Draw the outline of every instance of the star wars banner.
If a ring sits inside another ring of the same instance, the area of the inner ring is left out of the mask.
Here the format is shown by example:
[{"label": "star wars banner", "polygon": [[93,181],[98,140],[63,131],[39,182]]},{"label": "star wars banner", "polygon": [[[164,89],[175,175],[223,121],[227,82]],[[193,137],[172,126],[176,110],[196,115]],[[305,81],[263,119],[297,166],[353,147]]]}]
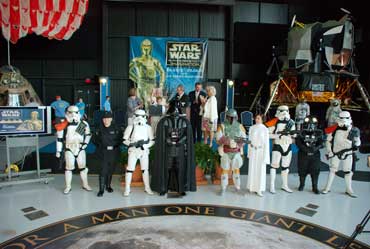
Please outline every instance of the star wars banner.
[{"label": "star wars banner", "polygon": [[15,135],[38,134],[43,134],[50,133],[51,128],[50,123],[50,107],[0,107],[0,135]]},{"label": "star wars banner", "polygon": [[203,80],[207,53],[208,39],[191,38],[157,37],[130,36],[130,53],[129,78],[135,83],[138,90],[138,95],[142,100],[149,101],[153,96],[160,95],[166,96],[170,98],[176,93],[176,87],[180,84],[184,85],[186,93],[193,90],[195,83]]}]

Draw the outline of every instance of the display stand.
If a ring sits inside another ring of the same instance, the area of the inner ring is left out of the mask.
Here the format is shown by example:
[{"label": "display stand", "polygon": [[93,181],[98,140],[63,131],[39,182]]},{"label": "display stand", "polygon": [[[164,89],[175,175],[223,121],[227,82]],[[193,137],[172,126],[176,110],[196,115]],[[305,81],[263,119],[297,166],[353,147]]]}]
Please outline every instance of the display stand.
[{"label": "display stand", "polygon": [[[46,185],[49,181],[54,179],[54,177],[50,177],[44,176],[52,170],[50,169],[46,169],[42,170],[40,169],[39,146],[39,138],[38,134],[33,136],[22,137],[16,136],[6,136],[6,152],[8,169],[9,169],[7,174],[0,174],[0,177],[6,177],[7,179],[0,183],[0,188],[7,186],[19,184],[38,182],[44,182]],[[36,170],[26,171],[16,173],[17,176],[30,175],[36,175],[29,179],[15,179],[14,174],[10,168],[11,163],[10,160],[10,148],[19,148],[21,147],[36,147],[36,163],[37,167]]]}]

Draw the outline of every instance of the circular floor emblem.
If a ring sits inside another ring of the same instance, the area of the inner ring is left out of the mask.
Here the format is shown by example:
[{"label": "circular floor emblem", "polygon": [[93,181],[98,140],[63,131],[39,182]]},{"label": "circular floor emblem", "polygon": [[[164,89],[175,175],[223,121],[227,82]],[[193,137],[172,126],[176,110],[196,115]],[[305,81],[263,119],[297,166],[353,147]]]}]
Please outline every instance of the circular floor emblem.
[{"label": "circular floor emblem", "polygon": [[[178,248],[200,248],[207,249],[238,248],[342,248],[349,238],[337,232],[309,223],[277,214],[244,208],[223,206],[186,204],[164,204],[166,205],[142,206],[130,207],[103,211],[73,218],[49,225],[22,235],[0,245],[0,249],[56,248],[79,248],[94,249],[105,248],[109,249],[118,248],[139,248],[143,249]],[[369,246],[357,241],[353,241],[349,248],[370,248]]]}]

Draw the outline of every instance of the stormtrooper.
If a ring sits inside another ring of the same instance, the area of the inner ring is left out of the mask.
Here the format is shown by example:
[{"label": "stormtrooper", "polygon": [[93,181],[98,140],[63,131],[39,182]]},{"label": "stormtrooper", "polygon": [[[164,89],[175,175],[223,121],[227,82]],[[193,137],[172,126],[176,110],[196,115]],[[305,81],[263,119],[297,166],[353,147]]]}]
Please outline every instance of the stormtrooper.
[{"label": "stormtrooper", "polygon": [[329,160],[330,170],[328,180],[325,188],[322,193],[327,194],[330,190],[333,181],[340,164],[342,163],[345,176],[346,190],[346,194],[352,197],[357,197],[354,193],[352,189],[352,178],[354,170],[354,162],[356,161],[355,152],[361,144],[360,137],[360,130],[356,127],[352,127],[352,121],[350,113],[346,111],[341,111],[337,120],[338,125],[336,126],[328,127],[325,131],[327,134],[326,148],[327,150],[327,157],[330,161]]},{"label": "stormtrooper", "polygon": [[72,172],[75,168],[76,161],[79,170],[82,183],[82,188],[88,191],[92,190],[88,183],[87,176],[88,172],[88,168],[86,166],[86,154],[85,150],[89,142],[90,142],[91,136],[89,124],[85,121],[81,120],[79,109],[77,106],[69,106],[65,115],[66,119],[61,123],[60,123],[55,126],[57,131],[56,153],[56,157],[59,159],[64,151],[65,167],[65,182],[66,186],[63,194],[68,194],[71,190]]},{"label": "stormtrooper", "polygon": [[330,105],[327,110],[325,120],[326,118],[327,124],[328,128],[329,127],[336,124],[339,116],[339,114],[342,110],[341,109],[340,103],[341,105],[341,100],[339,99],[331,99],[330,101]]},{"label": "stormtrooper", "polygon": [[154,138],[151,126],[147,124],[146,114],[144,110],[135,110],[133,124],[128,126],[124,131],[123,142],[128,148],[128,163],[125,175],[125,187],[124,196],[129,196],[130,192],[130,187],[133,173],[135,169],[137,160],[140,160],[141,169],[143,173],[142,174],[145,190],[146,193],[150,195],[154,195],[150,187],[149,178],[149,149],[154,143]]},{"label": "stormtrooper", "polygon": [[243,152],[243,146],[246,142],[246,133],[244,127],[237,120],[238,115],[235,109],[229,109],[225,115],[225,122],[219,126],[216,134],[216,138],[218,145],[219,143],[218,151],[221,158],[221,166],[222,170],[221,181],[221,190],[220,194],[223,195],[226,191],[228,184],[228,177],[230,168],[233,172],[233,180],[236,191],[240,191],[240,169],[243,164],[243,160],[241,156]]},{"label": "stormtrooper", "polygon": [[296,125],[297,130],[301,130],[301,126],[304,122],[305,118],[310,115],[310,107],[307,103],[305,99],[301,99],[299,103],[297,105],[295,111],[295,119]]},{"label": "stormtrooper", "polygon": [[270,136],[273,140],[272,157],[271,163],[270,178],[270,192],[275,194],[275,186],[276,170],[280,167],[281,162],[282,191],[283,190],[289,193],[293,192],[288,186],[288,179],[289,167],[291,162],[292,156],[291,145],[293,142],[293,137],[295,137],[295,123],[290,117],[289,110],[288,106],[283,105],[278,107],[275,116],[276,117],[265,124],[269,128]]}]

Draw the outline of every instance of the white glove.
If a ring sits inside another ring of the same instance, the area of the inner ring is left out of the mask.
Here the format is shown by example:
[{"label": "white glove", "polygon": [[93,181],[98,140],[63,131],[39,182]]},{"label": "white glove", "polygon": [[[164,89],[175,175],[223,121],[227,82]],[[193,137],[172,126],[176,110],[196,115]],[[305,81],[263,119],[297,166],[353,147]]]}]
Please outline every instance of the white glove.
[{"label": "white glove", "polygon": [[87,148],[87,144],[82,144],[81,149],[84,150]]},{"label": "white glove", "polygon": [[60,152],[56,152],[56,157],[59,158],[61,157],[61,153]]}]

